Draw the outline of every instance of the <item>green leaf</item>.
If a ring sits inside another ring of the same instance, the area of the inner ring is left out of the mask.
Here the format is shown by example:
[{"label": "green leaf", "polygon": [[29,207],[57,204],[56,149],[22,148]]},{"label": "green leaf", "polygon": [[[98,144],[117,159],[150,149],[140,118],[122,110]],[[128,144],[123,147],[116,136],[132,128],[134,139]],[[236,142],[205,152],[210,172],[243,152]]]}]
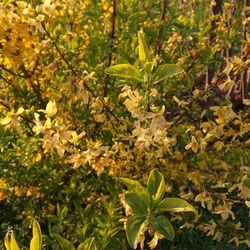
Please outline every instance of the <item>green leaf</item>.
[{"label": "green leaf", "polygon": [[157,83],[161,81],[165,80],[172,76],[179,74],[183,72],[183,69],[179,66],[175,64],[163,64],[158,67],[152,77],[152,82]]},{"label": "green leaf", "polygon": [[30,243],[30,250],[41,250],[42,248],[42,235],[39,223],[35,220],[33,222],[32,229],[33,237]]},{"label": "green leaf", "polygon": [[126,178],[119,178],[121,182],[125,184],[128,188],[129,190],[133,192],[144,201],[145,201],[148,206],[149,202],[149,195],[147,191],[140,183],[140,182]]},{"label": "green leaf", "polygon": [[17,0],[3,0],[3,6],[5,7],[11,3],[15,2]]},{"label": "green leaf", "polygon": [[164,198],[157,207],[158,211],[175,212],[186,212],[190,211],[192,212],[196,212],[196,209],[190,204],[186,201],[182,199],[178,198]]},{"label": "green leaf", "polygon": [[144,69],[146,73],[147,73],[150,77],[154,68],[155,64],[154,62],[146,62],[144,65]]},{"label": "green leaf", "polygon": [[65,250],[75,250],[74,244],[69,241],[70,240],[65,239],[61,236],[58,234],[56,234],[54,235],[62,249]]},{"label": "green leaf", "polygon": [[165,192],[165,182],[164,177],[160,172],[155,169],[153,169],[150,173],[147,184],[147,189],[149,193],[153,200],[153,205],[156,205],[161,201],[164,196]]},{"label": "green leaf", "polygon": [[137,247],[138,242],[138,238],[145,228],[146,220],[146,216],[134,215],[127,219],[125,230],[126,230],[127,239],[130,246],[134,249],[138,248]]},{"label": "green leaf", "polygon": [[20,249],[15,239],[13,231],[11,234],[10,249],[11,250],[20,250]]},{"label": "green leaf", "polygon": [[131,207],[134,212],[134,213],[142,215],[146,215],[147,213],[147,208],[148,208],[145,202],[138,196],[134,193],[126,193],[125,196],[125,200],[127,204]]},{"label": "green leaf", "polygon": [[77,250],[97,250],[97,247],[95,243],[95,237],[91,237],[93,238],[89,238],[87,239],[82,243],[78,246]]},{"label": "green leaf", "polygon": [[175,236],[175,235],[174,229],[170,221],[163,215],[159,215],[156,219],[155,218],[152,224],[155,231],[161,234],[166,238],[169,240],[173,240]]},{"label": "green leaf", "polygon": [[250,178],[248,178],[243,181],[243,185],[247,188],[250,189]]},{"label": "green leaf", "polygon": [[143,78],[139,70],[134,66],[130,64],[119,64],[110,67],[106,69],[106,73],[122,78],[124,78],[134,80],[141,82],[143,82]]},{"label": "green leaf", "polygon": [[150,52],[147,45],[145,38],[145,36],[142,30],[138,32],[139,49],[139,58],[141,62],[142,63],[144,64],[145,62],[150,61],[151,57],[150,59]]}]

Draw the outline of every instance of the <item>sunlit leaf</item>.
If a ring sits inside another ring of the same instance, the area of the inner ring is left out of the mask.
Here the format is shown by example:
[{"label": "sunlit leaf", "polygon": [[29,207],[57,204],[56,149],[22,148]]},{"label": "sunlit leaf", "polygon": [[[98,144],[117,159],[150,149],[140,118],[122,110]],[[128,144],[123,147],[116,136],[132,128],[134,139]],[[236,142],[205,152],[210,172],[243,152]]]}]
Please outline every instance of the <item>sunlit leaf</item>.
[{"label": "sunlit leaf", "polygon": [[140,61],[144,64],[146,62],[151,60],[150,55],[150,50],[148,48],[145,38],[145,36],[142,30],[138,32],[139,49],[139,57]]},{"label": "sunlit leaf", "polygon": [[145,202],[138,196],[134,193],[126,193],[125,195],[125,199],[126,203],[130,206],[135,213],[139,215],[139,214],[142,215],[147,213],[147,206]]},{"label": "sunlit leaf", "polygon": [[89,238],[87,239],[82,243],[78,246],[77,250],[96,250],[98,249],[95,243],[95,237],[91,237],[93,238]]},{"label": "sunlit leaf", "polygon": [[5,234],[4,244],[6,248],[6,250],[11,250],[10,245],[10,232],[7,232],[6,236]]},{"label": "sunlit leaf", "polygon": [[3,0],[3,6],[5,7],[10,4],[17,1],[18,0]]},{"label": "sunlit leaf", "polygon": [[20,249],[17,243],[13,232],[11,234],[10,249],[11,250],[20,250]]},{"label": "sunlit leaf", "polygon": [[183,72],[183,69],[179,66],[175,64],[163,64],[158,67],[152,77],[152,81],[153,83],[157,83],[161,81],[165,80],[172,76],[179,74]]},{"label": "sunlit leaf", "polygon": [[164,177],[160,172],[155,169],[153,169],[150,173],[147,184],[147,189],[150,195],[153,199],[154,205],[157,205],[164,196],[165,192],[165,182]]},{"label": "sunlit leaf", "polygon": [[31,239],[30,246],[30,250],[41,250],[42,248],[42,235],[39,223],[35,220],[34,219],[32,226],[33,238]]},{"label": "sunlit leaf", "polygon": [[74,244],[68,240],[63,238],[63,237],[58,234],[54,235],[62,249],[69,250],[75,250]]},{"label": "sunlit leaf", "polygon": [[146,202],[150,201],[149,200],[149,194],[148,194],[146,189],[140,184],[140,182],[126,178],[119,178],[121,182],[125,184],[128,188],[129,190],[133,192],[139,197]]},{"label": "sunlit leaf", "polygon": [[119,64],[110,67],[106,69],[106,73],[108,73],[108,74],[122,78],[133,80],[141,82],[143,82],[143,78],[140,72],[135,66],[128,64]]},{"label": "sunlit leaf", "polygon": [[138,248],[137,247],[138,242],[140,234],[143,233],[146,221],[146,216],[142,216],[134,215],[129,218],[128,219],[126,223],[126,233],[129,245],[134,249]]},{"label": "sunlit leaf", "polygon": [[190,204],[186,201],[182,199],[178,198],[164,198],[157,207],[158,211],[175,212],[186,212],[190,211],[192,212],[196,212],[196,209]]}]

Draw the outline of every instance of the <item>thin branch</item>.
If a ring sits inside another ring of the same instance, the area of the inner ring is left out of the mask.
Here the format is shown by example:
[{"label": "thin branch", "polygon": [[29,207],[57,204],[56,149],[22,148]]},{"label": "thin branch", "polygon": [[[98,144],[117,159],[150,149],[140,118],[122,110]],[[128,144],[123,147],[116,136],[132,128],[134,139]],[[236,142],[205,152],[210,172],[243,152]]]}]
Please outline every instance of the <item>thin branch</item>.
[{"label": "thin branch", "polygon": [[115,37],[115,30],[116,20],[117,4],[117,0],[113,0],[113,8],[112,23],[112,28],[110,36],[111,39],[114,39]]},{"label": "thin branch", "polygon": [[[199,95],[199,96],[195,98],[186,105],[185,105],[184,109],[180,110],[180,109],[174,113],[169,116],[168,119],[176,117],[178,115],[180,116],[175,120],[176,121],[172,123],[169,128],[170,129],[177,125],[187,113],[187,112],[192,106],[192,105],[198,101],[203,97],[210,91],[217,87],[217,85],[210,85],[206,91],[205,91]],[[182,113],[181,113],[182,111],[186,111]]]},{"label": "thin branch", "polygon": [[[250,47],[247,40],[247,35],[249,32],[250,25],[248,20],[250,17],[250,15],[247,9],[250,8],[250,0],[245,0],[243,9],[244,8],[242,13],[243,17],[243,29],[242,36],[243,40],[242,49],[241,51],[242,55],[241,54],[242,61],[246,61],[249,56],[250,52]],[[240,80],[241,97],[242,99],[249,98],[250,84],[250,78],[249,73],[250,75],[248,68],[241,73]]]},{"label": "thin branch", "polygon": [[23,71],[24,74],[20,74],[16,73],[13,71],[7,68],[3,65],[0,65],[0,68],[10,74],[15,77],[18,77],[26,79],[30,78],[34,73],[38,65],[39,59],[39,57],[37,57],[34,67],[30,73],[27,70],[24,66],[25,65],[21,65],[21,67]]},{"label": "thin branch", "polygon": [[246,203],[247,199],[246,201],[244,200],[235,199],[229,198],[224,194],[223,194],[216,192],[210,192],[206,191],[207,194],[214,196],[224,201],[229,201],[235,204],[239,204],[246,205]]},{"label": "thin branch", "polygon": [[154,53],[155,55],[159,55],[161,49],[162,43],[161,38],[160,40],[160,35],[162,31],[164,21],[165,21],[166,12],[167,10],[168,0],[162,0],[162,5],[163,5],[159,21],[158,26],[157,34],[155,42],[155,46]]},{"label": "thin branch", "polygon": [[193,60],[190,65],[189,65],[185,71],[185,72],[187,75],[199,59],[201,55],[202,54],[198,54]]},{"label": "thin branch", "polygon": [[53,37],[52,37],[50,33],[45,26],[44,22],[43,24],[42,22],[42,26],[46,34],[51,41],[53,45],[59,54],[61,58],[72,72],[74,75],[78,76],[78,74],[74,68],[72,66],[67,60],[65,57],[64,53],[61,50],[55,42]]},{"label": "thin branch", "polygon": [[[107,67],[109,67],[111,65],[113,52],[112,51],[114,46],[115,34],[116,33],[115,29],[116,21],[117,5],[117,0],[113,0],[113,5],[112,22],[112,27],[110,35],[110,49],[111,49],[108,59]],[[107,92],[108,83],[106,79],[104,86],[103,93],[104,98],[106,96]]]},{"label": "thin branch", "polygon": [[[64,53],[61,50],[55,42],[54,39],[49,32],[45,26],[44,22],[43,24],[42,22],[42,26],[46,34],[51,41],[56,50],[59,54],[61,58],[65,63],[71,72],[77,77],[81,76],[80,75],[73,67],[68,61],[65,57]],[[96,96],[93,91],[86,83],[85,81],[84,84],[84,85],[89,92],[96,98]]]},{"label": "thin branch", "polygon": [[12,109],[6,104],[0,100],[0,104],[3,106],[9,111]]},{"label": "thin branch", "polygon": [[30,75],[31,76],[34,74],[36,69],[37,69],[39,61],[39,56],[38,56],[35,63],[34,67],[31,72]]},{"label": "thin branch", "polygon": [[16,77],[27,78],[25,75],[18,74],[9,69],[2,65],[0,65],[0,68],[3,70]]},{"label": "thin branch", "polygon": [[0,77],[4,82],[13,87],[14,87],[14,84],[8,80],[4,77],[3,77],[1,73],[0,72]]},{"label": "thin branch", "polygon": [[[66,64],[71,72],[78,78],[78,77],[81,78],[81,76],[72,66],[67,60],[65,57],[64,53],[62,53],[62,52],[58,46],[55,42],[53,38],[45,26],[44,22],[43,24],[42,22],[42,26],[46,34],[51,41],[53,45],[59,54],[61,58]],[[113,113],[109,106],[107,106],[102,100],[104,107],[108,113],[112,116],[121,124],[123,124],[122,123],[118,117]],[[85,81],[83,83],[85,88],[91,93],[93,97],[97,98],[97,97],[94,92],[88,85]]]}]

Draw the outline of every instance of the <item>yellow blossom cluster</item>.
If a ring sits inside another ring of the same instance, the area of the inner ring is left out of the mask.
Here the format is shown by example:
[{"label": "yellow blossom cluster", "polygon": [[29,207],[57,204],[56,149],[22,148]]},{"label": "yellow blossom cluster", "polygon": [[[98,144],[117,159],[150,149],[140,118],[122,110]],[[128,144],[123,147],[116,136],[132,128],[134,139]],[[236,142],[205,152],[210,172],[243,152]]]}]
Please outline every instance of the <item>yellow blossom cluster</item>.
[{"label": "yellow blossom cluster", "polygon": [[112,2],[111,0],[102,0],[101,3],[103,9],[103,13],[102,17],[104,28],[107,32],[110,32],[112,25],[112,20],[113,10],[114,12]]},{"label": "yellow blossom cluster", "polygon": [[40,112],[44,112],[46,115],[46,121],[40,121],[40,115],[37,113],[35,113],[35,125],[32,130],[37,134],[43,135],[42,141],[45,152],[53,152],[55,148],[59,156],[59,157],[63,157],[66,150],[67,151],[71,152],[71,146],[77,144],[79,139],[85,135],[85,132],[82,132],[79,136],[75,131],[69,130],[69,125],[65,125],[64,120],[59,117],[55,117],[57,113],[57,107],[55,101],[50,101],[47,105],[45,110],[40,110]]},{"label": "yellow blossom cluster", "polygon": [[34,63],[36,58],[39,53],[39,49],[38,24],[36,20],[34,11],[31,6],[31,5],[23,1],[17,1],[13,4],[11,4],[6,7],[3,6],[3,3],[0,3],[0,21],[1,25],[0,34],[0,64],[9,69],[19,67],[24,67],[28,68]]},{"label": "yellow blossom cluster", "polygon": [[0,202],[6,199],[7,197],[8,192],[7,191],[7,186],[3,178],[0,178]]},{"label": "yellow blossom cluster", "polygon": [[[161,158],[166,153],[170,153],[170,148],[176,144],[175,138],[167,136],[167,130],[168,124],[164,116],[165,112],[165,108],[163,105],[161,108],[153,106],[152,104],[151,111],[144,110],[141,106],[143,98],[136,89],[134,92],[129,86],[125,86],[121,94],[120,93],[120,98],[124,98],[124,104],[127,109],[136,120],[134,124],[135,128],[132,132],[132,137],[135,138],[135,145],[140,151],[143,150],[149,151],[151,146],[158,148],[155,152],[156,157]],[[157,90],[152,88],[150,95],[154,97],[158,95]]]}]

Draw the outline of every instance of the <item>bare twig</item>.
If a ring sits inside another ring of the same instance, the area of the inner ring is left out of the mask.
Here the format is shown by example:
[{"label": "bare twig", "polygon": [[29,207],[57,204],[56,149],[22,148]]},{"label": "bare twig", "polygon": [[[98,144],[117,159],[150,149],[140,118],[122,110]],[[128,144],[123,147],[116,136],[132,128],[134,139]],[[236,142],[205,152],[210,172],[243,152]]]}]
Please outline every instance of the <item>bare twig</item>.
[{"label": "bare twig", "polygon": [[0,100],[0,104],[3,106],[9,111],[12,109],[6,104]]},{"label": "bare twig", "polygon": [[9,69],[2,65],[0,65],[0,68],[10,74],[16,77],[27,78],[25,75],[18,74]]},{"label": "bare twig", "polygon": [[[42,26],[46,34],[51,41],[53,45],[59,54],[61,58],[65,63],[69,69],[73,74],[75,77],[80,78],[81,78],[80,72],[79,74],[68,61],[65,57],[64,53],[63,53],[55,42],[53,38],[50,33],[45,26],[44,22],[43,24],[42,22]],[[113,113],[109,106],[106,105],[102,99],[102,101],[104,107],[108,113],[116,119],[116,121],[117,121],[122,124],[121,120]],[[85,81],[83,83],[85,88],[91,93],[93,97],[97,98],[97,96],[94,92]]]},{"label": "bare twig", "polygon": [[[112,52],[114,44],[115,36],[115,31],[116,33],[115,29],[116,21],[117,5],[117,0],[113,0],[113,6],[112,23],[112,27],[110,35],[110,49],[111,49],[108,59],[107,67],[109,67],[111,65],[113,52],[113,50]],[[107,91],[108,83],[106,79],[103,90],[103,96],[105,97],[107,93]]]},{"label": "bare twig", "polygon": [[115,37],[115,30],[116,20],[117,4],[117,0],[113,0],[113,8],[112,23],[112,28],[110,36],[111,39],[114,39]]},{"label": "bare twig", "polygon": [[24,74],[20,74],[16,73],[13,71],[7,68],[3,65],[0,65],[0,67],[1,69],[15,77],[18,77],[26,79],[30,78],[34,73],[38,65],[39,59],[39,58],[38,56],[35,64],[34,67],[30,73],[28,72],[24,66],[25,65],[21,65],[21,67],[23,71]]},{"label": "bare twig", "polygon": [[[250,16],[249,10],[250,4],[250,0],[244,0],[243,18],[243,30],[242,34],[243,38],[242,51],[242,56],[241,54],[242,61],[246,61],[249,56],[250,52],[250,47],[248,42],[247,41],[247,35],[249,31],[250,25],[248,20]],[[241,99],[249,98],[250,86],[250,71],[248,68],[241,73],[240,80]]]},{"label": "bare twig", "polygon": [[13,87],[14,87],[13,83],[5,78],[5,76],[4,78],[0,72],[0,77],[4,82]]},{"label": "bare twig", "polygon": [[217,85],[210,85],[206,90],[197,97],[192,100],[186,105],[185,105],[184,109],[180,109],[174,113],[169,116],[168,119],[171,118],[171,119],[179,115],[179,117],[170,125],[169,129],[170,129],[177,125],[187,113],[187,112],[192,106],[192,105],[198,101],[207,94],[207,93],[215,88],[217,88]]},{"label": "bare twig", "polygon": [[167,10],[168,0],[162,0],[162,8],[159,21],[158,25],[157,34],[155,42],[155,46],[154,53],[155,55],[159,55],[161,49],[162,43],[161,38],[160,40],[160,35],[162,31],[163,24],[165,20],[166,10]]},{"label": "bare twig", "polygon": [[244,200],[235,199],[229,198],[224,194],[223,194],[216,192],[210,192],[206,191],[207,194],[214,196],[222,200],[223,201],[229,201],[235,204],[239,204],[246,205],[246,201]]}]

